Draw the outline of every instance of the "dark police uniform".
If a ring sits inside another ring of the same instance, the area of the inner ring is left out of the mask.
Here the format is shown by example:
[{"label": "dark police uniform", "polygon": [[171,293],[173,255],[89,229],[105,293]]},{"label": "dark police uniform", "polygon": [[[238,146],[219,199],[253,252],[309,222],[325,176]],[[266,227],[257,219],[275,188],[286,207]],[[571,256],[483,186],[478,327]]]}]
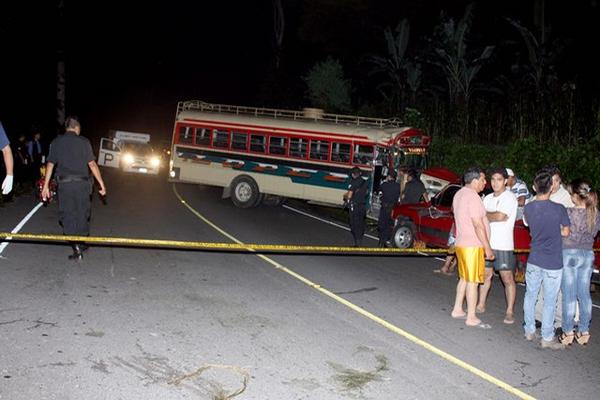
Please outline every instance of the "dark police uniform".
[{"label": "dark police uniform", "polygon": [[360,176],[356,178],[351,178],[350,184],[348,190],[353,193],[350,202],[350,208],[349,212],[351,232],[353,236],[355,246],[361,246],[365,230],[366,202],[368,182]]},{"label": "dark police uniform", "polygon": [[403,195],[402,204],[411,204],[418,203],[421,199],[423,195],[426,191],[425,187],[422,181],[417,177],[406,183]]},{"label": "dark police uniform", "polygon": [[90,142],[87,138],[82,137],[71,131],[67,132],[53,140],[50,146],[48,161],[56,165],[55,174],[58,185],[59,219],[65,235],[89,236],[91,209],[91,196],[93,185],[88,167],[88,163],[95,160]]},{"label": "dark police uniform", "polygon": [[387,180],[380,186],[381,198],[381,205],[378,222],[379,240],[379,246],[385,246],[385,243],[389,241],[391,237],[391,233],[393,222],[391,215],[392,210],[396,203],[398,202],[400,194],[400,184],[394,180]]}]

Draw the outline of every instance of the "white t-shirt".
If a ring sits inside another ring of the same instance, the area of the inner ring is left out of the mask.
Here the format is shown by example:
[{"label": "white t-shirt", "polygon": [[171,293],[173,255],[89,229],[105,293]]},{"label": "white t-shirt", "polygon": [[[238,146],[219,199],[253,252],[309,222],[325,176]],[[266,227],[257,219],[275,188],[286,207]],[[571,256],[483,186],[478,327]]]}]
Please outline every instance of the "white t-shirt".
[{"label": "white t-shirt", "polygon": [[517,211],[518,202],[514,193],[509,188],[498,196],[493,193],[488,194],[483,200],[484,206],[487,212],[502,212],[508,216],[508,220],[504,221],[490,222],[491,233],[490,236],[490,244],[493,250],[498,250],[509,251],[514,250],[514,227]]},{"label": "white t-shirt", "polygon": [[553,194],[550,196],[550,200],[556,203],[561,204],[566,208],[570,208],[574,207],[574,204],[571,198],[571,196],[569,192],[562,186],[564,185],[560,185],[558,191]]}]

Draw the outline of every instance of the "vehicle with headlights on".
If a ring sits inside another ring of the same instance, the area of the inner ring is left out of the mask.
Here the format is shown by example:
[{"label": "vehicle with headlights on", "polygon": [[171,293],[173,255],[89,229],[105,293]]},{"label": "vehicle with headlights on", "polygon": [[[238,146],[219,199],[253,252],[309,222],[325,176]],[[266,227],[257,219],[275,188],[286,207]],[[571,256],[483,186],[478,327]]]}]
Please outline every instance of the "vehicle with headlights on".
[{"label": "vehicle with headlights on", "polygon": [[155,152],[150,144],[150,135],[145,133],[141,133],[122,131],[112,131],[111,138],[102,138],[98,158],[98,164],[107,167],[118,168],[126,172],[130,172],[146,174],[158,174],[161,164],[161,155]]}]

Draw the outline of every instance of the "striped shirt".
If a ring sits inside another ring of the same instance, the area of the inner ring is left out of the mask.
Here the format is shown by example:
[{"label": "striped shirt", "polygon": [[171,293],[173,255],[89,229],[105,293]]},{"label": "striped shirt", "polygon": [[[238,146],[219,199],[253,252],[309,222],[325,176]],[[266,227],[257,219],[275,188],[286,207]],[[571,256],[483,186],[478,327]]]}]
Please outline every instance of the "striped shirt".
[{"label": "striped shirt", "polygon": [[516,195],[517,199],[524,196],[526,200],[529,200],[532,196],[528,189],[526,184],[522,180],[517,178],[515,184],[509,189]]}]

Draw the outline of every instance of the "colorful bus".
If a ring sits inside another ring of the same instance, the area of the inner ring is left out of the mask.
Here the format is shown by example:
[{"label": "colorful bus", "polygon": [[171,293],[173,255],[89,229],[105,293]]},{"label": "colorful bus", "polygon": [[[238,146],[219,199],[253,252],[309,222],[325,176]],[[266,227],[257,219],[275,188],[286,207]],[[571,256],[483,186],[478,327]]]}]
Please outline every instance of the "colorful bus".
[{"label": "colorful bus", "polygon": [[295,198],[330,205],[343,205],[342,197],[348,186],[349,170],[355,166],[359,167],[368,181],[371,193],[376,192],[380,181],[390,168],[402,168],[408,159],[415,167],[421,167],[431,138],[416,129],[404,127],[394,120],[332,114],[327,114],[315,109],[296,111],[213,104],[197,101],[178,102],[173,133],[169,169],[169,181],[211,185],[223,187],[223,198],[230,197],[236,206],[244,208],[256,206],[262,202],[275,205],[287,198]]}]

